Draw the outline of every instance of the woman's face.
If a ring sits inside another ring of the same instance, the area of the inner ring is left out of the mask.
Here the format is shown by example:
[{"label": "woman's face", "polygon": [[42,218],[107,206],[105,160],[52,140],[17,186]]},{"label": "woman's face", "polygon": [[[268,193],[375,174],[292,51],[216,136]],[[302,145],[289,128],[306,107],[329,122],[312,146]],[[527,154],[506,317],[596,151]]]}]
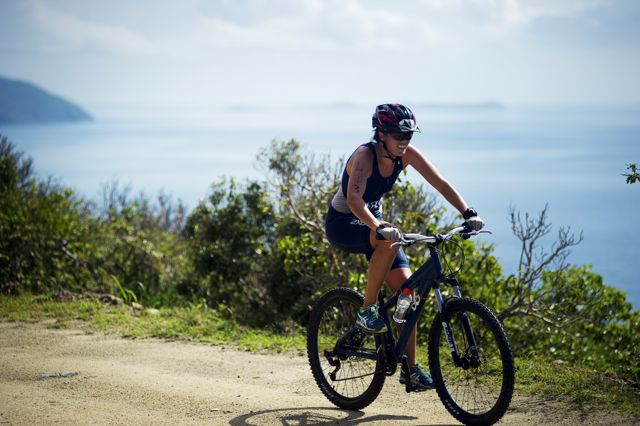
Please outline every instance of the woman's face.
[{"label": "woman's face", "polygon": [[387,149],[392,156],[403,156],[406,152],[408,146],[413,135],[413,132],[381,132],[380,139],[385,142]]}]

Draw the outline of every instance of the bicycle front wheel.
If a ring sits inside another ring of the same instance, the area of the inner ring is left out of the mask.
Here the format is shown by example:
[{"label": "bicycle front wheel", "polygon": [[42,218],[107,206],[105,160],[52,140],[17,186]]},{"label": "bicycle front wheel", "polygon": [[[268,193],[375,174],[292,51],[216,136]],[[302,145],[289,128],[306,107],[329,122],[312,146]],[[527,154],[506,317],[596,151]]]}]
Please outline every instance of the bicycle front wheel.
[{"label": "bicycle front wheel", "polygon": [[[451,299],[446,303],[444,312],[437,315],[432,325],[429,340],[429,366],[439,397],[449,412],[462,423],[482,425],[495,423],[504,415],[510,403],[513,394],[515,379],[514,359],[508,338],[500,322],[490,310],[480,302],[470,299]],[[449,342],[443,323],[449,324],[453,341]],[[453,342],[457,347],[458,359],[454,360],[450,347]]]},{"label": "bicycle front wheel", "polygon": [[337,288],[325,294],[316,304],[311,313],[307,331],[307,350],[310,366],[315,380],[323,393],[332,403],[341,408],[352,410],[358,410],[367,406],[376,399],[382,388],[385,380],[384,361],[378,354],[378,349],[381,345],[380,338],[363,332],[355,327],[356,314],[363,302],[362,295],[348,288]]}]

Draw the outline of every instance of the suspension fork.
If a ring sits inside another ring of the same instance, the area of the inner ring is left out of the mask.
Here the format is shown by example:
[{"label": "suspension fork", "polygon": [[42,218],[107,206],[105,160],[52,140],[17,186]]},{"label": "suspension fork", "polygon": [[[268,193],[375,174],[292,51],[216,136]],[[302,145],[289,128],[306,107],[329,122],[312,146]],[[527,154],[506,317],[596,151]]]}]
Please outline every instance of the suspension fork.
[{"label": "suspension fork", "polygon": [[[464,331],[470,346],[476,348],[477,344],[471,325],[469,318],[466,312],[462,312],[462,323]],[[458,298],[462,298],[459,281],[454,277],[448,278],[444,281],[452,286],[454,293]]]},{"label": "suspension fork", "polygon": [[440,312],[440,316],[442,321],[442,326],[445,333],[454,363],[457,366],[461,365],[461,359],[459,354],[454,336],[452,331],[450,321],[446,318],[448,318],[446,311],[446,303],[442,296],[439,286],[439,284],[436,280],[433,284],[434,292],[438,303],[438,307]]},{"label": "suspension fork", "polygon": [[[437,280],[433,285],[434,290],[440,311],[442,320],[442,325],[445,332],[454,363],[458,366],[462,366],[464,369],[468,368],[468,363],[463,361],[459,352],[451,326],[446,306],[446,301],[442,296]],[[461,315],[461,320],[466,339],[470,348],[475,348],[477,345],[467,312],[463,312]],[[452,285],[457,298],[461,298],[461,294],[458,281],[454,278],[448,278],[443,281]]]}]

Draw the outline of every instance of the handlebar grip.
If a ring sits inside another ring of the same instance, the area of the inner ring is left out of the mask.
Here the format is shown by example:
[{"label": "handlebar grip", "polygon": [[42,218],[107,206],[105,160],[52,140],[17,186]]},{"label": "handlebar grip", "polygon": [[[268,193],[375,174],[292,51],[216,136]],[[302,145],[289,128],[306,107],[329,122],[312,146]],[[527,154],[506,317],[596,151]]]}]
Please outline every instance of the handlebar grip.
[{"label": "handlebar grip", "polygon": [[473,231],[472,230],[468,224],[469,223],[464,222],[462,225],[463,229],[464,228],[462,232],[461,233],[462,238],[466,240],[470,238],[472,236],[468,234]]}]

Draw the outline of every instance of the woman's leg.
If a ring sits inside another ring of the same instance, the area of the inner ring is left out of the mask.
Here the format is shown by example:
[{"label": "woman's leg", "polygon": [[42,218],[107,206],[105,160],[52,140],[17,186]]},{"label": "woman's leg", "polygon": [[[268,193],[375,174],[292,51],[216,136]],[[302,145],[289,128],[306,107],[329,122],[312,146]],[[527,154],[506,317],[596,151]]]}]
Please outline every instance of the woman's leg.
[{"label": "woman's leg", "polygon": [[[390,271],[387,275],[385,280],[389,286],[394,291],[399,290],[402,285],[411,275],[410,269],[406,268],[398,268]],[[410,366],[416,365],[417,362],[416,357],[416,326],[414,326],[410,337],[407,343],[405,354],[407,355],[408,361]],[[401,333],[404,325],[399,325],[399,330]]]},{"label": "woman's leg", "polygon": [[363,309],[373,304],[377,303],[379,292],[385,279],[388,275],[396,255],[399,249],[399,246],[392,247],[392,241],[377,240],[375,232],[371,230],[370,239],[370,243],[373,248],[373,253],[369,262],[368,270],[367,283],[363,307]]}]

